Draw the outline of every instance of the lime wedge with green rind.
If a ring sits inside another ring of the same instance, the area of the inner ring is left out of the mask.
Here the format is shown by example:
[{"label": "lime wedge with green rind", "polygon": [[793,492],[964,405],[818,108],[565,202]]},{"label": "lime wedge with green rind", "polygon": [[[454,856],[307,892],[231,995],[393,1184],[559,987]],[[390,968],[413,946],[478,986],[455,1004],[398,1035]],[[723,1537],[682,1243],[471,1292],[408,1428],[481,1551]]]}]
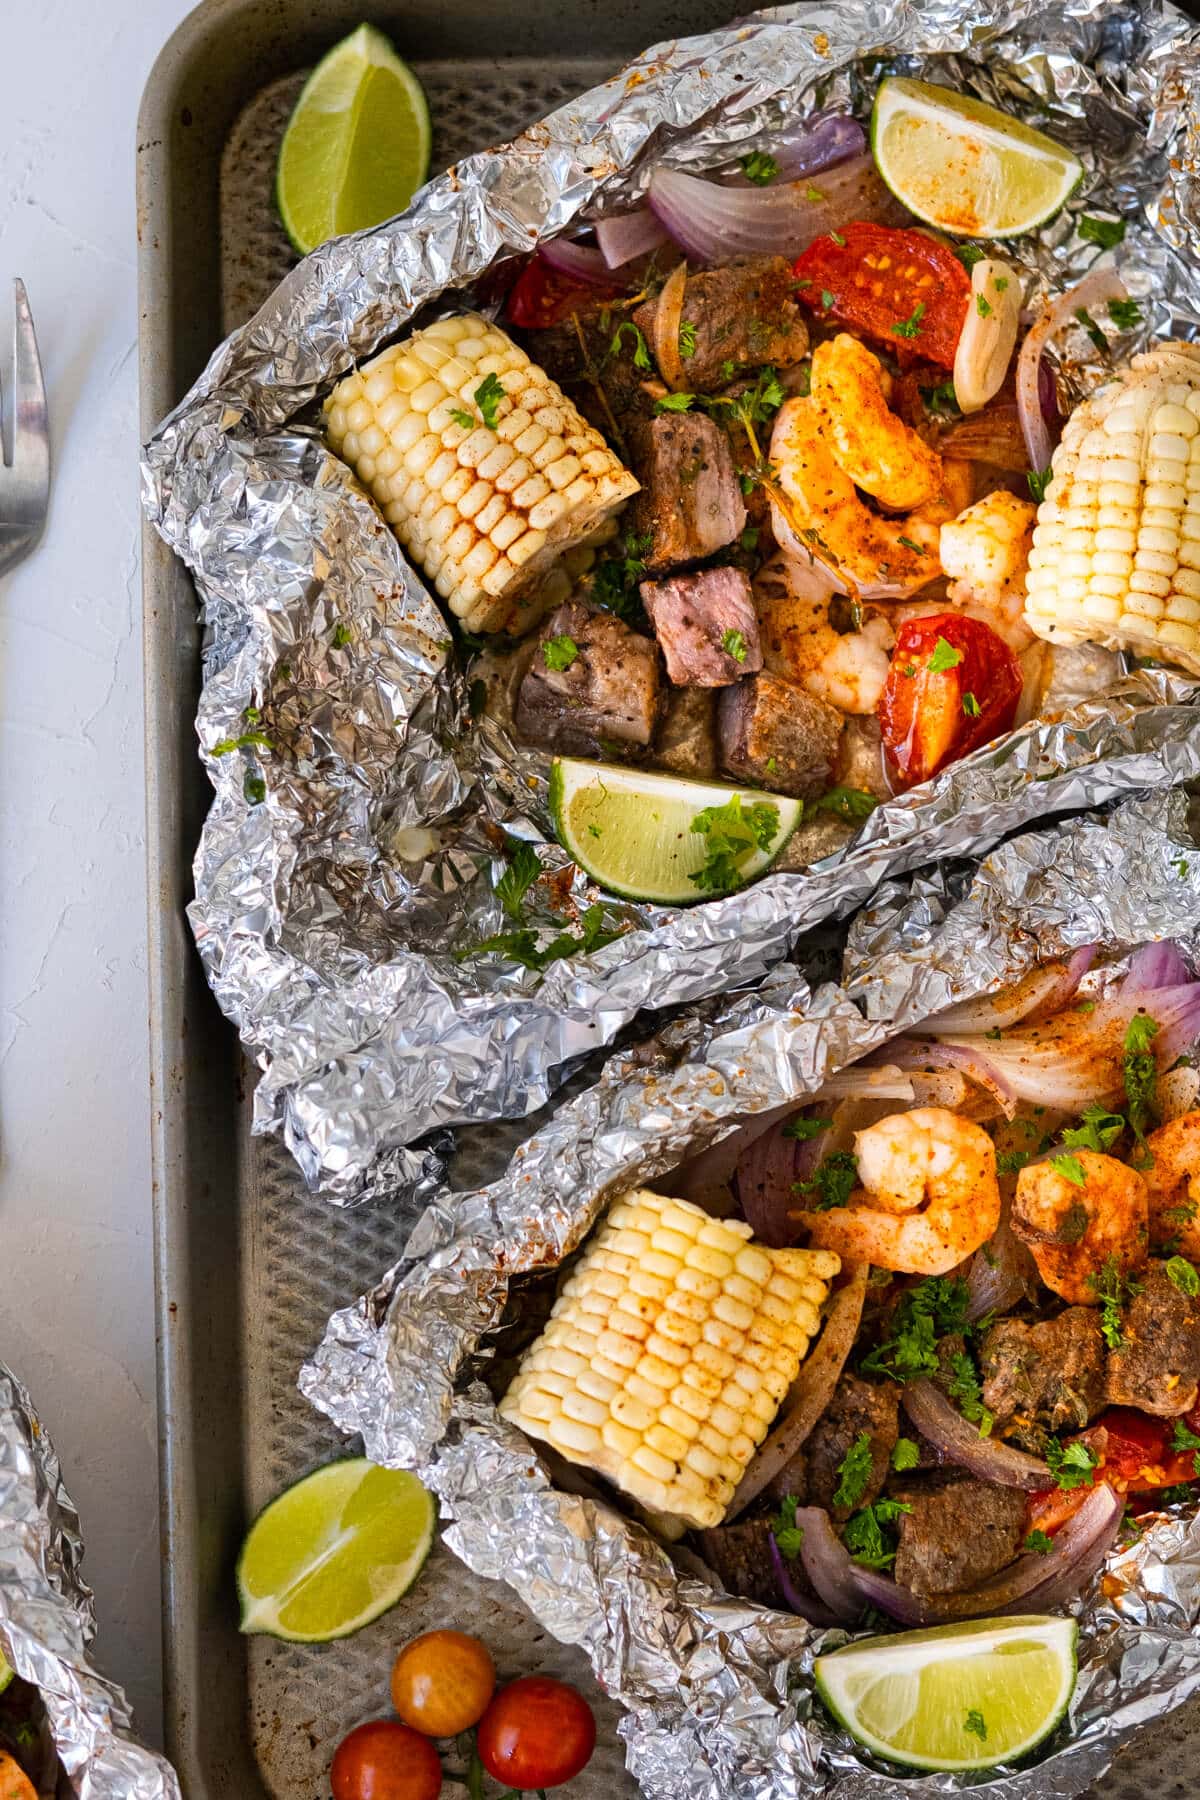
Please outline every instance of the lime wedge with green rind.
[{"label": "lime wedge with green rind", "polygon": [[427,101],[418,79],[381,32],[365,23],[334,47],[313,72],[300,95],[282,140],[277,170],[276,198],[281,220],[295,248],[305,254],[333,236],[371,228],[402,211],[428,176],[431,130]]},{"label": "lime wedge with green rind", "polygon": [[920,219],[949,233],[980,238],[1006,238],[1031,231],[1058,212],[1082,177],[1082,165],[1074,154],[1036,129],[971,96],[934,84],[895,75],[883,80],[876,95],[871,119],[871,149],[881,176],[898,199]]},{"label": "lime wedge with green rind", "polygon": [[765,848],[754,848],[737,866],[741,886],[767,869],[787,842],[803,813],[803,802],[788,796],[710,783],[619,766],[558,757],[553,764],[550,783],[550,805],[558,841],[593,880],[609,892],[626,898],[676,906],[709,897],[691,877],[704,867],[708,852],[706,835],[692,830],[693,821],[707,808],[726,806],[738,795],[745,810],[764,803],[777,811],[778,824]]},{"label": "lime wedge with green rind", "polygon": [[258,1516],[244,1542],[237,1568],[242,1632],[267,1634],[294,1642],[324,1642],[354,1633],[395,1604],[416,1579],[432,1545],[437,1510],[432,1496],[410,1472],[377,1467],[360,1457],[327,1464],[283,1492]]},{"label": "lime wedge with green rind", "polygon": [[15,1673],[2,1652],[0,1652],[0,1695],[6,1689],[15,1678]]},{"label": "lime wedge with green rind", "polygon": [[980,1620],[859,1641],[815,1660],[816,1690],[833,1717],[862,1744],[883,1758],[912,1767],[950,1771],[978,1770],[1018,1759],[1043,1741],[1065,1715],[1075,1684],[1077,1627],[1073,1620],[1040,1615]]}]

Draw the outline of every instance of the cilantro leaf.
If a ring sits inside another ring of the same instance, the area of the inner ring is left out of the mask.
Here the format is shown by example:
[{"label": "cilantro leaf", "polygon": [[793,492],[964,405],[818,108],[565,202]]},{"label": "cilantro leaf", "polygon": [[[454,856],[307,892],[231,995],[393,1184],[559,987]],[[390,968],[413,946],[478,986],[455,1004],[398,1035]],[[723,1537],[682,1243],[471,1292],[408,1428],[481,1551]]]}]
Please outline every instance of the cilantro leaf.
[{"label": "cilantro leaf", "polygon": [[869,816],[880,803],[876,796],[864,790],[843,786],[835,786],[820,796],[811,805],[813,811],[826,812],[847,822],[860,822]]},{"label": "cilantro leaf", "polygon": [[793,1183],[793,1191],[804,1194],[815,1193],[817,1197],[810,1201],[807,1210],[816,1211],[828,1210],[846,1205],[858,1182],[857,1161],[850,1151],[834,1151],[823,1159],[809,1180]]},{"label": "cilantro leaf", "polygon": [[517,920],[522,919],[525,897],[541,873],[541,864],[536,852],[530,844],[521,841],[515,846],[509,865],[495,883],[495,892],[508,916]]},{"label": "cilantro leaf", "polygon": [[1157,1063],[1150,1045],[1159,1032],[1158,1023],[1146,1014],[1138,1013],[1130,1020],[1123,1043],[1123,1082],[1128,1105],[1127,1114],[1130,1126],[1139,1142],[1144,1140],[1146,1127],[1157,1122]]},{"label": "cilantro leaf", "polygon": [[1029,1532],[1024,1541],[1023,1548],[1027,1552],[1043,1555],[1048,1554],[1053,1547],[1053,1539],[1041,1529],[1034,1529]]},{"label": "cilantro leaf", "polygon": [[1049,1157],[1050,1166],[1063,1178],[1074,1185],[1082,1187],[1086,1185],[1087,1178],[1083,1166],[1077,1157],[1066,1153],[1061,1153]]},{"label": "cilantro leaf", "polygon": [[966,1280],[960,1277],[929,1277],[902,1294],[890,1323],[890,1335],[867,1353],[859,1363],[863,1372],[885,1376],[901,1382],[938,1373],[937,1339],[943,1335],[962,1331],[965,1326],[969,1295]]},{"label": "cilantro leaf", "polygon": [[987,1726],[982,1712],[978,1709],[969,1709],[966,1713],[963,1727],[964,1731],[978,1737],[982,1741],[986,1741],[988,1735]]},{"label": "cilantro leaf", "polygon": [[834,295],[828,289],[823,289],[821,295],[821,302],[824,309],[828,310],[832,309],[835,303]]},{"label": "cilantro leaf", "polygon": [[1124,331],[1133,329],[1142,322],[1142,313],[1138,304],[1131,300],[1111,300],[1107,306],[1107,310],[1118,330]]},{"label": "cilantro leaf", "polygon": [[1052,1437],[1047,1442],[1045,1459],[1060,1489],[1071,1490],[1084,1485],[1094,1485],[1094,1472],[1098,1464],[1098,1458],[1087,1445],[1080,1441],[1075,1441],[1064,1446],[1058,1439]]},{"label": "cilantro leaf", "polygon": [[1115,1253],[1106,1258],[1099,1272],[1087,1278],[1087,1284],[1095,1292],[1101,1308],[1101,1329],[1107,1346],[1114,1350],[1119,1349],[1123,1342],[1121,1323],[1121,1310],[1140,1290],[1140,1285],[1125,1273]]},{"label": "cilantro leaf", "polygon": [[545,641],[543,645],[543,657],[546,668],[556,672],[561,672],[570,668],[580,654],[578,645],[568,634],[561,634]]},{"label": "cilantro leaf", "polygon": [[967,271],[971,272],[976,264],[984,258],[984,252],[970,245],[964,244],[955,247],[954,253]]},{"label": "cilantro leaf", "polygon": [[782,1555],[792,1561],[800,1552],[804,1534],[803,1528],[796,1525],[797,1496],[789,1494],[782,1500],[779,1511],[770,1521],[770,1528]]},{"label": "cilantro leaf", "polygon": [[913,540],[905,536],[901,536],[897,539],[898,544],[915,554],[922,556],[926,554],[924,548]]},{"label": "cilantro leaf", "polygon": [[962,1351],[951,1356],[949,1379],[946,1384],[948,1397],[957,1404],[964,1418],[969,1422],[978,1425],[980,1436],[985,1437],[990,1435],[994,1422],[994,1415],[983,1403],[981,1386],[972,1359]]},{"label": "cilantro leaf", "polygon": [[892,324],[891,331],[894,335],[906,339],[915,339],[920,333],[922,320],[926,310],[925,303],[919,300],[908,318]]},{"label": "cilantro leaf", "polygon": [[1094,345],[1102,354],[1106,354],[1109,348],[1107,339],[1088,311],[1083,306],[1075,309],[1074,316],[1086,333]]},{"label": "cilantro leaf", "polygon": [[1062,1144],[1069,1149],[1085,1148],[1100,1153],[1106,1152],[1125,1130],[1126,1122],[1122,1114],[1111,1112],[1094,1103],[1085,1108],[1078,1127],[1064,1129],[1061,1134]]},{"label": "cilantro leaf", "polygon": [[920,1453],[918,1444],[912,1439],[902,1436],[897,1439],[891,1455],[891,1465],[893,1470],[900,1473],[916,1467],[919,1461]]},{"label": "cilantro leaf", "polygon": [[659,398],[655,403],[655,412],[659,414],[666,413],[684,413],[690,410],[696,399],[695,395],[688,393],[670,393]]},{"label": "cilantro leaf", "polygon": [[962,712],[969,717],[980,717],[982,708],[973,692],[967,691],[962,697]]},{"label": "cilantro leaf", "polygon": [[864,1430],[856,1438],[837,1468],[838,1484],[833,1495],[833,1506],[856,1507],[864,1495],[872,1474],[874,1458],[870,1433]]},{"label": "cilantro leaf", "polygon": [[452,420],[466,430],[473,430],[477,422],[475,416],[471,413],[462,409],[451,409],[450,416]]},{"label": "cilantro leaf", "polygon": [[903,1502],[881,1497],[871,1505],[853,1514],[844,1527],[843,1541],[853,1560],[866,1567],[884,1570],[891,1565],[895,1556],[895,1536],[890,1530],[885,1537],[883,1527],[890,1526],[903,1514],[911,1513],[913,1507]]},{"label": "cilantro leaf", "polygon": [[832,1120],[825,1118],[807,1118],[797,1117],[784,1124],[780,1136],[800,1142],[809,1141],[831,1126]]},{"label": "cilantro leaf", "polygon": [[473,397],[476,404],[479,408],[484,425],[492,431],[497,430],[499,402],[506,397],[505,389],[494,372],[490,372],[475,390]]},{"label": "cilantro leaf", "polygon": [[1028,1164],[1032,1153],[1027,1150],[1015,1150],[1003,1151],[997,1155],[996,1161],[997,1173],[1002,1174],[1013,1174],[1018,1172]]},{"label": "cilantro leaf", "polygon": [[736,794],[724,806],[704,808],[693,820],[690,829],[707,837],[704,867],[689,877],[704,893],[729,894],[743,884],[745,864],[756,852],[767,850],[779,830],[779,807],[766,802],[757,802],[744,809],[741,796]]},{"label": "cilantro leaf", "polygon": [[591,598],[599,605],[627,623],[636,624],[645,618],[637,586],[646,573],[644,556],[652,546],[652,534],[630,534],[625,536],[621,547],[623,554],[605,559],[596,567],[592,580]]},{"label": "cilantro leaf", "polygon": [[[1165,1271],[1168,1277],[1180,1292],[1189,1297],[1196,1297],[1200,1292],[1200,1274],[1192,1263],[1180,1255],[1174,1255],[1166,1262]],[[1196,1442],[1200,1446],[1200,1438]]]},{"label": "cilantro leaf", "polygon": [[1027,482],[1030,494],[1035,503],[1039,504],[1044,500],[1047,488],[1052,477],[1052,469],[1048,467],[1042,471],[1027,470]]},{"label": "cilantro leaf", "polygon": [[975,296],[976,308],[978,315],[983,318],[989,317],[992,313],[993,309],[990,303],[981,292]]},{"label": "cilantro leaf", "polygon": [[739,165],[747,180],[758,186],[766,186],[779,174],[779,165],[776,159],[768,153],[754,151],[739,157]]},{"label": "cilantro leaf", "polygon": [[733,628],[727,628],[723,634],[721,645],[722,651],[740,665],[746,661],[748,651],[744,635],[741,631]]},{"label": "cilantro leaf", "polygon": [[649,350],[644,336],[639,327],[631,320],[626,320],[619,324],[609,345],[608,356],[613,359],[619,355],[623,336],[627,331],[633,336],[633,366],[640,370],[649,371],[652,366]]},{"label": "cilantro leaf", "polygon": [[1084,215],[1079,218],[1077,229],[1082,240],[1095,243],[1103,249],[1110,249],[1122,241],[1126,233],[1126,225],[1124,220],[1107,220],[1092,216]]},{"label": "cilantro leaf", "polygon": [[954,647],[943,637],[939,635],[936,640],[933,652],[927,665],[929,672],[935,673],[944,672],[957,667],[964,660],[964,652]]}]

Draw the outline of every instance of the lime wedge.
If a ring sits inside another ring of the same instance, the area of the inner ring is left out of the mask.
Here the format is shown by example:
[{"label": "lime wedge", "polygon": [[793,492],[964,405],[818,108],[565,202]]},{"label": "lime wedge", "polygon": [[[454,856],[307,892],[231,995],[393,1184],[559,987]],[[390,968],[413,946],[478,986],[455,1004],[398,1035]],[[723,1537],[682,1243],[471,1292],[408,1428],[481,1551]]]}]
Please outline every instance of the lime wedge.
[{"label": "lime wedge", "polygon": [[360,1457],[327,1464],[291,1487],[267,1506],[251,1527],[239,1556],[237,1579],[242,1611],[240,1629],[297,1642],[322,1642],[350,1635],[394,1605],[415,1580],[430,1550],[436,1519],[435,1501],[413,1474],[376,1467]]},{"label": "lime wedge", "polygon": [[1072,153],[1049,138],[999,110],[960,92],[905,77],[888,77],[879,87],[872,112],[871,147],[881,177],[908,209],[929,224],[955,234],[987,238],[1009,237],[1030,231],[1056,213],[1082,178],[1082,165]]},{"label": "lime wedge", "polygon": [[709,861],[712,838],[692,829],[693,822],[704,809],[726,807],[737,798],[743,818],[753,807],[770,807],[776,818],[755,815],[768,836],[764,847],[755,839],[737,857],[733,885],[740,886],[762,873],[776,858],[803,815],[802,800],[610,765],[560,758],[553,763],[550,785],[550,805],[558,840],[576,862],[602,887],[622,897],[680,905],[732,889],[705,890],[692,879]]},{"label": "lime wedge", "polygon": [[865,1640],[815,1659],[816,1688],[829,1711],[859,1741],[879,1755],[907,1766],[951,1771],[981,1769],[1018,1758],[1045,1739],[1066,1712],[1076,1680],[1076,1622],[1039,1614],[998,1620],[981,1620]]},{"label": "lime wedge", "polygon": [[417,78],[381,32],[365,23],[332,49],[313,72],[300,95],[281,142],[275,196],[283,225],[295,248],[305,254],[332,236],[376,226],[404,209],[428,174],[431,131],[427,101]]},{"label": "lime wedge", "polygon": [[6,1660],[2,1652],[0,1652],[0,1695],[8,1687],[15,1677],[15,1673]]}]

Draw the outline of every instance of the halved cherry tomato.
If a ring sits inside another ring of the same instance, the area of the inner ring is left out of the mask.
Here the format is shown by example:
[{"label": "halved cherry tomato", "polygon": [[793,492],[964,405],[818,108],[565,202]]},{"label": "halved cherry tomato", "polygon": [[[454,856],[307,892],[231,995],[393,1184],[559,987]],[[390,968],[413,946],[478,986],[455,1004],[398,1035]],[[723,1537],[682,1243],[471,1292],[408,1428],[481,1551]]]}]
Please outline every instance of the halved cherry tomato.
[{"label": "halved cherry tomato", "polygon": [[574,1778],[589,1762],[596,1740],[596,1725],[590,1708],[576,1689],[547,1677],[529,1676],[514,1681],[494,1697],[477,1728],[477,1750],[486,1772],[509,1787],[519,1790],[555,1787]]},{"label": "halved cherry tomato", "polygon": [[0,1748],[0,1800],[37,1800],[37,1794],[33,1784],[24,1773],[15,1760],[4,1750]]},{"label": "halved cherry tomato", "polygon": [[952,368],[971,293],[970,277],[953,250],[920,232],[855,221],[815,239],[794,263],[793,272],[799,285],[798,297],[820,317],[836,319],[887,346],[902,365],[919,358],[945,369]]},{"label": "halved cherry tomato", "polygon": [[901,626],[877,710],[889,766],[906,787],[927,779],[949,763],[1011,728],[1023,682],[1018,660],[1002,639],[985,624],[952,611],[911,620]]},{"label": "halved cherry tomato", "polygon": [[373,1720],[352,1730],[337,1748],[329,1774],[333,1800],[436,1800],[442,1785],[442,1771],[438,1754],[429,1738],[393,1720]]},{"label": "halved cherry tomato", "polygon": [[[1176,1451],[1171,1447],[1176,1421],[1152,1417],[1127,1406],[1107,1409],[1093,1424],[1071,1441],[1083,1441],[1097,1458],[1096,1479],[1102,1478],[1119,1493],[1137,1495],[1196,1481],[1195,1451]],[[1029,1498],[1028,1526],[1052,1533],[1075,1513],[1095,1483],[1068,1490],[1053,1489],[1036,1491]],[[1183,1422],[1195,1431],[1194,1420],[1200,1415],[1200,1407]]]},{"label": "halved cherry tomato", "polygon": [[488,1649],[478,1638],[449,1628],[423,1633],[403,1648],[396,1659],[391,1676],[391,1693],[396,1712],[407,1725],[434,1738],[454,1737],[477,1723],[491,1700],[495,1686],[495,1667]]},{"label": "halved cherry tomato", "polygon": [[576,280],[553,268],[538,256],[534,255],[509,292],[504,313],[509,323],[531,330],[548,328],[565,320],[573,311],[582,311],[600,301],[617,297],[622,290],[617,283],[608,289]]}]

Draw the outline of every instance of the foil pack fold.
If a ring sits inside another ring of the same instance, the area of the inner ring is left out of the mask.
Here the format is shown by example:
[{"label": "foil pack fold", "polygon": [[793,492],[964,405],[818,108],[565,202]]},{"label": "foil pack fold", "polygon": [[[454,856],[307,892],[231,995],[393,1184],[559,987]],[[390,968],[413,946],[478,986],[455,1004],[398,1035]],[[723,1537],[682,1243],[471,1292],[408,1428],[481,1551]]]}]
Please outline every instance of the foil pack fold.
[{"label": "foil pack fold", "polygon": [[[623,1703],[628,1765],[652,1800],[794,1800],[798,1794],[861,1798],[898,1792],[894,1773],[857,1748],[812,1702],[811,1658],[841,1636],[710,1590],[600,1496],[558,1490],[534,1445],[500,1419],[481,1379],[514,1275],[551,1269],[585,1237],[605,1200],[720,1140],[739,1117],[801,1099],[832,1072],[952,1003],[1003,986],[1043,959],[1098,941],[1110,959],[1149,939],[1175,938],[1200,955],[1200,870],[1185,796],[1179,792],[1132,799],[1104,812],[1013,837],[978,864],[945,864],[930,875],[891,884],[851,926],[841,981],[819,983],[794,964],[781,964],[758,990],[694,1011],[636,1050],[612,1056],[595,1084],[558,1108],[489,1188],[439,1197],[412,1229],[401,1259],[371,1294],[335,1315],[299,1380],[305,1395],[378,1462],[415,1467],[438,1494],[448,1543],[477,1574],[509,1582],[548,1631],[585,1649],[604,1688]],[[1034,1766],[980,1776],[906,1775],[902,1791],[927,1799],[981,1783],[1002,1800],[1078,1794],[1101,1776],[1132,1731],[1200,1690],[1200,1521],[1180,1509],[1110,1558],[1104,1592],[1080,1604],[1080,1679],[1069,1718]]]},{"label": "foil pack fold", "polygon": [[0,1362],[0,1652],[19,1677],[39,1688],[63,1776],[79,1800],[181,1800],[177,1778],[167,1762],[135,1739],[129,1707],[121,1689],[101,1675],[90,1660],[89,1647],[96,1631],[92,1594],[81,1576],[82,1545],[78,1515],[67,1491],[57,1457],[24,1385]]},{"label": "foil pack fold", "polygon": [[[426,187],[399,221],[320,248],[289,275],[258,315],[217,350],[199,381],[144,451],[144,501],[150,519],[193,572],[210,628],[197,730],[215,796],[196,859],[192,926],[217,999],[260,1064],[254,1129],[282,1133],[308,1182],[337,1203],[433,1189],[442,1165],[422,1138],[437,1126],[535,1111],[583,1053],[610,1042],[639,1011],[676,1006],[759,979],[814,921],[854,909],[881,880],[938,853],[979,853],[1022,823],[1200,772],[1195,685],[1146,671],[971,758],[925,789],[880,809],[859,842],[835,859],[685,912],[611,903],[629,934],[606,951],[555,965],[542,978],[493,957],[461,961],[453,954],[506,926],[491,886],[503,832],[547,844],[547,868],[568,866],[548,827],[544,756],[515,747],[497,727],[473,728],[441,614],[348,471],[325,450],[305,408],[350,366],[414,320],[467,297],[484,272],[548,234],[636,200],[657,156],[700,169],[770,143],[800,108],[864,104],[884,65],[958,84],[1050,127],[1082,155],[1088,173],[1068,211],[1018,249],[1036,293],[1077,280],[1097,252],[1073,231],[1081,211],[1120,211],[1129,227],[1117,254],[1151,331],[1192,333],[1200,324],[1200,272],[1185,250],[1199,228],[1197,30],[1160,0],[992,0],[982,10],[964,0],[856,0],[838,7],[811,0],[647,50],[627,71],[563,107],[505,148],[472,157]],[[577,872],[566,912],[598,897]]]}]

